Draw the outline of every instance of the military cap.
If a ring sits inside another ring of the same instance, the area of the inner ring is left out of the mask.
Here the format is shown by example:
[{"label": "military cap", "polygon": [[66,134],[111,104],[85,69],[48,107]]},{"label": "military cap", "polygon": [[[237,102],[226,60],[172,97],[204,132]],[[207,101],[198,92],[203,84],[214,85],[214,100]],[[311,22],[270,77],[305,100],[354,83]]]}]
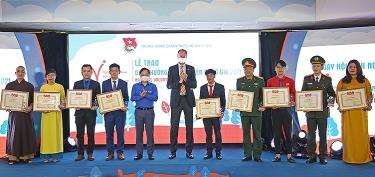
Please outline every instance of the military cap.
[{"label": "military cap", "polygon": [[310,60],[310,63],[313,64],[324,64],[325,62],[324,58],[320,56],[316,55],[317,56],[313,56]]},{"label": "military cap", "polygon": [[253,66],[251,67],[256,68],[256,62],[251,58],[245,58],[242,60],[242,64],[244,67],[249,66]]}]

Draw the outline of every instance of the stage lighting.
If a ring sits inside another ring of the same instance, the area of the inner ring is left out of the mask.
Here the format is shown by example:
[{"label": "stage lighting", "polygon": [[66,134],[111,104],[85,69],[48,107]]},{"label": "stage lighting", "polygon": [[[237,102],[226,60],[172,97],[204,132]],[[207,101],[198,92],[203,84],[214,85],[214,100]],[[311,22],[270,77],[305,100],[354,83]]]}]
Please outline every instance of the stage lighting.
[{"label": "stage lighting", "polygon": [[342,159],[343,151],[343,145],[341,141],[337,140],[333,142],[330,147],[330,157],[333,159]]},{"label": "stage lighting", "polygon": [[307,151],[307,132],[304,130],[300,130],[297,134],[293,135],[293,149],[294,147],[293,157],[297,158],[301,158],[304,159],[308,158]]},{"label": "stage lighting", "polygon": [[373,136],[371,136],[370,139],[370,147],[371,155],[374,163],[375,161],[375,137]]},{"label": "stage lighting", "polygon": [[77,141],[76,139],[72,137],[69,137],[65,139],[64,142],[64,150],[65,152],[69,152],[76,151],[77,149]]}]

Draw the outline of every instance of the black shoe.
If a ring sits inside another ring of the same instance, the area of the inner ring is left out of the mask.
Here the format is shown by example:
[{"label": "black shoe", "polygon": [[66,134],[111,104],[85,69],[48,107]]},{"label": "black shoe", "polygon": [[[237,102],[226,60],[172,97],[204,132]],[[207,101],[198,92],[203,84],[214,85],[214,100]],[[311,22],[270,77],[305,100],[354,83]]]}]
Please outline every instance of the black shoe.
[{"label": "black shoe", "polygon": [[309,158],[306,162],[307,164],[311,164],[317,162],[317,160],[315,156],[313,157],[309,157]]},{"label": "black shoe", "polygon": [[134,158],[134,160],[139,160],[143,158],[143,156],[139,154],[137,154]]},{"label": "black shoe", "polygon": [[216,153],[216,159],[218,160],[222,160],[223,158],[221,154],[222,153]]},{"label": "black shoe", "polygon": [[288,161],[290,163],[296,163],[296,162],[292,157],[288,158],[287,162]]},{"label": "black shoe", "polygon": [[176,154],[175,153],[171,153],[168,158],[168,159],[172,159],[176,158]]},{"label": "black shoe", "polygon": [[155,160],[155,157],[151,154],[149,154],[148,157],[149,160]]},{"label": "black shoe", "polygon": [[212,158],[212,154],[207,154],[202,158],[206,160],[208,159],[211,159]]},{"label": "black shoe", "polygon": [[194,159],[194,157],[192,153],[186,153],[186,157],[189,159]]},{"label": "black shoe", "polygon": [[274,162],[281,162],[281,157],[279,157],[275,156],[275,158],[271,161]]},{"label": "black shoe", "polygon": [[325,157],[319,157],[319,163],[323,165],[326,165],[328,163]]},{"label": "black shoe", "polygon": [[254,157],[254,161],[258,162],[262,162],[261,158],[260,157],[256,157],[255,159]]},{"label": "black shoe", "polygon": [[246,156],[242,158],[242,161],[251,161],[252,160],[252,156],[248,156],[247,158]]}]

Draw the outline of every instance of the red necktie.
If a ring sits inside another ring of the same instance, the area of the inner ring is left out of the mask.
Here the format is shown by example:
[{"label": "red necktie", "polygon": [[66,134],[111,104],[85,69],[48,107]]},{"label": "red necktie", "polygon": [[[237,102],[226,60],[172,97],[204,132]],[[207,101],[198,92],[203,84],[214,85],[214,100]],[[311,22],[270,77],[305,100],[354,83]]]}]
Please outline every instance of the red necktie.
[{"label": "red necktie", "polygon": [[212,97],[213,93],[213,85],[209,85],[210,89],[209,92],[209,96]]}]

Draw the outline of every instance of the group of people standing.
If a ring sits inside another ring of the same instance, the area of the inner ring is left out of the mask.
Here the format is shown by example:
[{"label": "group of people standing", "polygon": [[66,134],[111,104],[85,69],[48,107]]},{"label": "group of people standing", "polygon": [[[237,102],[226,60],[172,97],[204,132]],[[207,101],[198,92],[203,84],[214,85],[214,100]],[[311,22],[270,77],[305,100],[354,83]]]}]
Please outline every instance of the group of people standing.
[{"label": "group of people standing", "polygon": [[[75,109],[75,122],[77,127],[78,153],[75,161],[85,160],[84,133],[86,127],[88,142],[86,151],[87,160],[94,161],[93,155],[95,143],[94,139],[97,111],[96,95],[121,89],[125,106],[124,108],[104,114],[107,153],[106,160],[109,161],[115,158],[114,152],[116,151],[118,160],[124,160],[124,129],[126,121],[127,101],[135,101],[136,143],[136,154],[133,160],[139,160],[143,158],[143,132],[146,131],[147,139],[147,154],[149,160],[154,160],[154,104],[158,99],[158,91],[156,85],[150,82],[150,69],[142,68],[139,73],[140,81],[132,86],[131,95],[129,99],[127,82],[119,78],[120,68],[118,64],[113,63],[109,67],[110,78],[106,80],[101,84],[91,79],[92,71],[91,65],[85,64],[80,68],[83,79],[75,82],[72,89],[92,89],[92,107],[88,109]],[[261,77],[253,76],[256,63],[251,57],[241,60],[245,75],[237,79],[236,90],[254,92],[252,112],[240,112],[243,135],[244,161],[254,160],[261,163],[262,143],[261,135],[262,121],[262,112],[266,110],[262,103],[263,99],[262,91],[263,87],[288,87],[290,94],[290,104],[294,106],[295,86],[295,81],[285,75],[286,65],[285,61],[277,60],[275,68],[276,75],[265,82]],[[171,108],[170,145],[169,159],[176,158],[178,133],[181,113],[184,112],[186,132],[186,158],[193,159],[193,109],[195,105],[195,99],[194,90],[197,86],[194,67],[186,64],[187,52],[184,48],[177,52],[178,63],[169,68],[168,73],[167,88],[171,89],[170,104]],[[11,165],[20,161],[31,163],[37,149],[32,116],[32,105],[34,89],[33,85],[25,81],[25,68],[19,65],[15,72],[17,79],[7,85],[5,89],[29,92],[29,103],[27,108],[21,112],[8,110],[9,118],[6,152]],[[305,163],[316,163],[318,157],[320,164],[327,164],[326,156],[327,145],[326,141],[327,121],[329,110],[333,105],[326,100],[330,97],[335,98],[336,94],[333,88],[331,78],[321,73],[325,60],[319,56],[313,56],[310,61],[312,65],[313,74],[304,77],[302,91],[323,90],[323,111],[311,112],[306,112],[308,133],[308,152],[309,158]],[[342,139],[344,147],[343,160],[348,163],[366,163],[370,161],[368,126],[368,112],[372,108],[370,103],[366,108],[353,110],[341,111],[342,117]],[[207,83],[201,86],[199,99],[212,98],[220,98],[221,108],[221,113],[217,118],[203,119],[206,136],[207,151],[203,158],[208,159],[213,158],[214,149],[216,159],[222,160],[222,144],[221,127],[226,103],[225,86],[215,81],[216,72],[213,68],[205,71]],[[42,112],[40,153],[44,163],[57,162],[62,158],[63,142],[62,111]],[[281,162],[281,141],[284,140],[288,163],[296,163],[292,156],[292,123],[291,108],[272,107],[271,111],[275,146],[275,157],[271,162]],[[364,76],[358,60],[352,60],[347,64],[346,75],[338,84],[336,91],[359,88],[365,88],[367,99],[372,100],[372,94],[370,82]],[[63,86],[55,82],[57,72],[53,69],[48,69],[45,74],[46,82],[41,88],[39,92],[55,92],[60,93],[60,110],[65,109],[65,92]],[[319,128],[319,154],[316,153],[316,132]],[[117,134],[117,146],[114,145],[114,133],[115,129]],[[212,141],[213,131],[215,135],[215,145]],[[251,128],[254,136],[250,134]]]}]

